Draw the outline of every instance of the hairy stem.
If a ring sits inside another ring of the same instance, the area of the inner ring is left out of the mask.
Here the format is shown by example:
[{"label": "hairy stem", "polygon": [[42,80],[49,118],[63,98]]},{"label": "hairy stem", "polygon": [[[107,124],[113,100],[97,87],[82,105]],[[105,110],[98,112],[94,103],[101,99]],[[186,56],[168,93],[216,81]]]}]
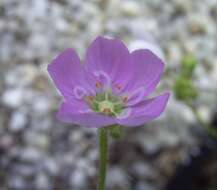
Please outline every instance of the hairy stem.
[{"label": "hairy stem", "polygon": [[98,128],[99,144],[99,152],[100,160],[99,173],[98,186],[98,190],[105,190],[106,178],[107,167],[108,157],[108,133],[106,128],[100,128],[99,130]]}]

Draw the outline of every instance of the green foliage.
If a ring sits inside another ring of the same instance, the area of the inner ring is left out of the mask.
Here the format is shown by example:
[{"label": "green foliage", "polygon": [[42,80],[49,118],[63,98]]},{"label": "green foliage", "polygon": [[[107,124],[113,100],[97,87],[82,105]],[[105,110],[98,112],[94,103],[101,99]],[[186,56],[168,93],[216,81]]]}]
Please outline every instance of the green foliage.
[{"label": "green foliage", "polygon": [[188,78],[192,77],[193,72],[197,64],[197,60],[195,56],[191,55],[187,55],[183,57],[181,63],[181,75],[187,78]]},{"label": "green foliage", "polygon": [[193,73],[195,69],[197,64],[197,60],[195,56],[191,55],[187,55],[183,57],[181,63],[181,71],[177,77],[175,81],[174,88],[174,93],[177,99],[184,102],[188,105],[189,105],[193,112],[195,116],[198,121],[204,128],[208,134],[217,139],[217,131],[211,126],[207,123],[203,121],[203,120],[200,116],[197,110],[193,105],[193,101],[197,96],[198,92],[193,83]]},{"label": "green foliage", "polygon": [[176,80],[174,87],[174,90],[176,98],[180,100],[185,101],[187,103],[188,103],[197,97],[197,91],[195,87],[193,86],[192,81],[193,80],[185,78],[181,76]]},{"label": "green foliage", "polygon": [[186,55],[182,58],[181,65],[181,71],[176,80],[174,86],[174,93],[177,99],[178,99],[187,103],[189,103],[197,97],[197,90],[194,86],[192,80],[193,82],[193,73],[197,64],[197,60],[195,56],[191,55]]}]

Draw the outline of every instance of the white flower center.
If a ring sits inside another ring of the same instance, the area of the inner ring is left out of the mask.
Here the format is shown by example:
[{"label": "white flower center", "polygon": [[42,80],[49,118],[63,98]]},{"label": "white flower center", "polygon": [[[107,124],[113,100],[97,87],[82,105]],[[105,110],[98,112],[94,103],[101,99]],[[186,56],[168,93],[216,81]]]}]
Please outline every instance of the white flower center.
[{"label": "white flower center", "polygon": [[114,111],[114,103],[110,101],[106,100],[105,101],[99,102],[99,111],[106,114],[113,113]]}]

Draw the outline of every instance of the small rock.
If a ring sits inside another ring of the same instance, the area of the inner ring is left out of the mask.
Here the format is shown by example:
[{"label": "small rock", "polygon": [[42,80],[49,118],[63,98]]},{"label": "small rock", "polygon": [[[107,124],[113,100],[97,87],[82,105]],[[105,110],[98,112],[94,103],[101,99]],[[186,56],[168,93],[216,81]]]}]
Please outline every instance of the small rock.
[{"label": "small rock", "polygon": [[201,119],[206,123],[210,123],[211,119],[212,114],[211,116],[211,110],[205,106],[200,106],[198,109],[198,113]]},{"label": "small rock", "polygon": [[132,0],[128,0],[124,2],[121,7],[121,11],[124,12],[122,13],[130,16],[135,16],[141,13],[141,7],[140,7],[138,2]]},{"label": "small rock", "polygon": [[2,96],[2,102],[6,105],[12,108],[16,108],[22,105],[24,96],[24,90],[21,88],[12,88],[14,89],[9,89],[4,92]]},{"label": "small rock", "polygon": [[156,190],[155,186],[148,183],[142,181],[142,182],[137,183],[136,188],[135,186],[135,190]]},{"label": "small rock", "polygon": [[44,154],[40,154],[42,153],[37,149],[32,147],[28,147],[24,149],[21,150],[23,151],[20,151],[20,156],[21,160],[26,161],[32,162],[36,162],[42,159],[42,155]]},{"label": "small rock", "polygon": [[134,172],[136,176],[138,176],[142,179],[148,178],[149,179],[154,176],[154,170],[149,163],[139,162],[137,162],[133,164],[132,167],[131,171],[133,171]]},{"label": "small rock", "polygon": [[41,190],[51,190],[51,185],[49,177],[44,173],[40,172],[37,176],[36,178],[35,185],[35,186]]},{"label": "small rock", "polygon": [[154,43],[149,41],[141,40],[134,40],[136,41],[132,41],[129,45],[129,49],[132,51],[136,50],[137,49],[148,49],[150,50],[159,57],[163,60],[165,60],[164,54],[163,53],[159,46],[158,46]]},{"label": "small rock", "polygon": [[111,166],[108,172],[107,179],[107,187],[108,189],[112,189],[115,188],[113,189],[126,190],[130,190],[130,187],[128,183],[129,181],[128,177],[125,171],[124,172],[121,168],[117,167],[115,167],[111,168]]},{"label": "small rock", "polygon": [[20,176],[14,176],[10,178],[9,181],[9,189],[14,189],[19,190],[26,189],[26,183],[24,179]]},{"label": "small rock", "polygon": [[76,170],[75,170],[72,174],[70,178],[70,182],[72,186],[76,189],[84,189],[86,186],[86,176],[85,171],[81,170],[82,169],[78,169]]},{"label": "small rock", "polygon": [[15,132],[21,130],[26,126],[27,122],[27,118],[25,114],[21,112],[16,111],[16,112],[13,113],[10,121],[10,130]]}]

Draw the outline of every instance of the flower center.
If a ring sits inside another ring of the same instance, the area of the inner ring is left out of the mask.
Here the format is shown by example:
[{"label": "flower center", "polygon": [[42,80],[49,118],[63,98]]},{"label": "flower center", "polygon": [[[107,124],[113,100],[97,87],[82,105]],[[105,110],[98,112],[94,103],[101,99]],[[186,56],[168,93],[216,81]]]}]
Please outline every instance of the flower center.
[{"label": "flower center", "polygon": [[88,103],[92,110],[98,113],[100,113],[106,115],[113,116],[117,116],[121,113],[124,108],[123,102],[121,98],[112,94],[110,91],[105,91],[107,92],[101,92],[96,94],[96,96],[87,96],[85,97],[85,101]]},{"label": "flower center", "polygon": [[100,102],[99,103],[99,111],[106,114],[110,114],[110,113],[114,112],[114,104],[111,102],[107,100]]}]

